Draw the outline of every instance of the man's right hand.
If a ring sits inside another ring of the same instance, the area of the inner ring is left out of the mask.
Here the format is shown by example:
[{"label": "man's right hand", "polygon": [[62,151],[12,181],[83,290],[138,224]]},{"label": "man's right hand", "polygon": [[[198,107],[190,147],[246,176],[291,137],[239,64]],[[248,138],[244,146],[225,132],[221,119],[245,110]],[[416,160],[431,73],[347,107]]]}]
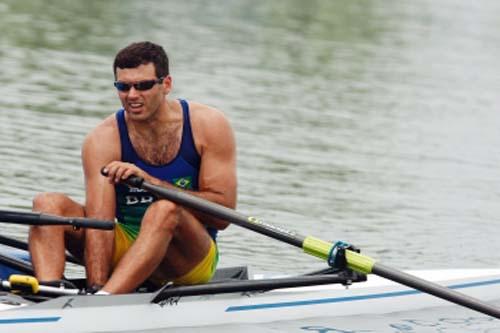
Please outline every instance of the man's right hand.
[{"label": "man's right hand", "polygon": [[132,176],[137,176],[147,181],[151,182],[152,178],[151,176],[135,165],[130,163],[118,161],[112,161],[106,165],[103,169],[103,174],[106,174],[110,183],[114,183],[115,184]]}]

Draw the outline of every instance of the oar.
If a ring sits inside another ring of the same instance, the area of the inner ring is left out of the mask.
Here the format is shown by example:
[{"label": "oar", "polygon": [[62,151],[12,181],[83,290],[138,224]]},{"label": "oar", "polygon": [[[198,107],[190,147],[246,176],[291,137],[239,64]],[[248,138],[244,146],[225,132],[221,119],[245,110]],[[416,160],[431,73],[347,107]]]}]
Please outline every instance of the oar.
[{"label": "oar", "polygon": [[[26,251],[29,251],[28,244],[25,242],[14,239],[6,236],[0,235],[0,244]],[[66,254],[66,260],[70,262],[75,264],[82,265],[82,263],[76,258],[72,255],[70,254]],[[0,259],[0,263],[2,263],[1,261]]]},{"label": "oar", "polygon": [[72,217],[65,217],[33,212],[21,212],[0,210],[0,223],[8,223],[32,225],[67,225],[72,226],[75,228],[88,228],[108,230],[112,230],[114,227],[114,222],[86,218]]},{"label": "oar", "polygon": [[0,264],[5,266],[27,274],[33,275],[34,273],[33,267],[32,267],[31,263],[25,261],[8,255],[0,254]]},{"label": "oar", "polygon": [[[331,264],[333,260],[332,255],[339,249],[336,245],[311,236],[304,237],[281,227],[274,226],[254,217],[244,215],[232,209],[223,206],[197,197],[182,191],[151,184],[136,176],[132,176],[122,182],[132,187],[144,189],[160,198],[166,199],[181,205],[229,222],[301,248],[307,253],[327,261]],[[374,259],[351,250],[345,248],[345,257],[348,267],[355,271],[366,274],[374,274],[446,300],[494,317],[500,320],[500,309],[482,301],[456,291],[378,263]],[[106,177],[106,173],[103,168],[102,172]]]}]

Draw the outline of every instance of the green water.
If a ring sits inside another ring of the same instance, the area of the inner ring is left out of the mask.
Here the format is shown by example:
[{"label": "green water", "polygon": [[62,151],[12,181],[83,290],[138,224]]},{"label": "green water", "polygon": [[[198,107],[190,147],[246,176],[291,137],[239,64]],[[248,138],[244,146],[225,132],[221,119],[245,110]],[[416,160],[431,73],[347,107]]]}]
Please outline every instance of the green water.
[{"label": "green water", "polygon": [[[399,268],[468,267],[500,266],[499,222],[500,210],[500,114],[500,39],[497,1],[332,1],[328,0],[226,1],[53,1],[1,0],[0,11],[0,208],[29,210],[34,194],[41,191],[63,191],[83,201],[80,148],[84,135],[102,119],[120,107],[113,89],[111,63],[117,50],[135,40],[151,40],[164,45],[171,58],[174,87],[173,96],[203,102],[223,110],[234,127],[238,145],[239,209],[246,214],[258,216],[272,223],[329,240],[341,239],[355,243],[366,253]],[[220,235],[222,265],[247,263],[258,271],[302,271],[322,267],[321,263],[285,245],[234,226]],[[0,225],[1,233],[25,239],[26,228]]]}]

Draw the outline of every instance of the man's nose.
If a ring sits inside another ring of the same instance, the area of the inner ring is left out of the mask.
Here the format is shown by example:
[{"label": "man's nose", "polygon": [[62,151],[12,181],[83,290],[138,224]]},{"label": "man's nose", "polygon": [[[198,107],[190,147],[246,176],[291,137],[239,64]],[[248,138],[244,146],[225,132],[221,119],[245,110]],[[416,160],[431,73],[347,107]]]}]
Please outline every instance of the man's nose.
[{"label": "man's nose", "polygon": [[132,98],[135,97],[139,96],[139,91],[133,86],[132,86],[129,91],[128,94],[129,99],[131,96]]}]

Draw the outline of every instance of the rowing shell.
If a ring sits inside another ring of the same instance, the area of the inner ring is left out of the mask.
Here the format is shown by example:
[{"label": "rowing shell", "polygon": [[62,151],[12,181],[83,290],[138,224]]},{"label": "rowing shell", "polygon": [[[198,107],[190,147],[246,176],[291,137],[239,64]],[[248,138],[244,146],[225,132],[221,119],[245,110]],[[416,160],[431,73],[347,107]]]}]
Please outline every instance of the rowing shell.
[{"label": "rowing shell", "polygon": [[[353,284],[347,288],[341,284],[281,289],[263,292],[242,292],[225,294],[172,297],[165,298],[160,302],[151,302],[156,295],[151,293],[104,296],[65,296],[38,303],[29,303],[21,297],[6,293],[0,299],[0,332],[28,332],[32,333],[43,332],[138,332],[186,327],[205,327],[211,325],[258,323],[326,317],[332,318],[353,315],[360,316],[374,314],[386,314],[394,312],[409,311],[441,306],[450,306],[447,302],[382,278],[373,276],[366,282]],[[498,300],[500,296],[500,269],[469,269],[465,270],[443,270],[411,271],[410,273],[427,280],[432,281],[485,301]],[[472,310],[471,315],[478,316]]]}]

